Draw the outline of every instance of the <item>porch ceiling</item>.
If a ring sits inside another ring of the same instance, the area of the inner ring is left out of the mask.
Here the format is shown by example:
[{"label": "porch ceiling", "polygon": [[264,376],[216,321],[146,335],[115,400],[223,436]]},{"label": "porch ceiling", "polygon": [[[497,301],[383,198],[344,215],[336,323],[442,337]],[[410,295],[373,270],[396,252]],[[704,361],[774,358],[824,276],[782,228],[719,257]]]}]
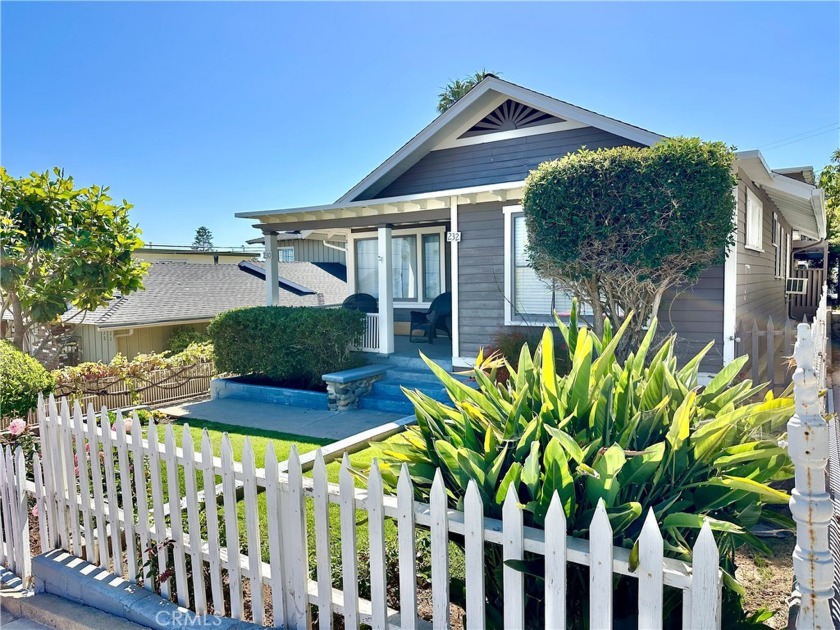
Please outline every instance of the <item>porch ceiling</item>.
[{"label": "porch ceiling", "polygon": [[258,220],[254,226],[266,232],[275,231],[361,227],[387,223],[395,225],[449,219],[452,204],[465,205],[488,202],[521,200],[524,181],[514,182],[448,190],[425,194],[377,199],[328,205],[236,213],[236,217]]}]

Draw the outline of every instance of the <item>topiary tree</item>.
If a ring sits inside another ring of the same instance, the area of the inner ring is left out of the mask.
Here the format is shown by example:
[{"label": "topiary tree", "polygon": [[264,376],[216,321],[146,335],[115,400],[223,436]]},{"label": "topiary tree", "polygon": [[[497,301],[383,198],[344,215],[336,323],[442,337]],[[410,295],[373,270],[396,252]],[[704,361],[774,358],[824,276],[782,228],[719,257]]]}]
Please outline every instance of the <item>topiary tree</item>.
[{"label": "topiary tree", "polygon": [[617,330],[625,314],[633,311],[636,315],[618,352],[638,344],[651,317],[656,314],[668,288],[694,281],[708,267],[723,261],[726,248],[734,243],[733,202],[732,188],[738,183],[733,171],[734,152],[721,142],[705,142],[695,138],[672,138],[648,148],[619,147],[594,151],[582,149],[563,158],[541,164],[526,180],[523,205],[529,237],[528,253],[532,265],[542,277],[556,280],[593,309],[593,325],[599,333],[605,316]]},{"label": "topiary tree", "polygon": [[37,360],[23,352],[7,341],[0,340],[0,415],[4,418],[25,416],[27,412],[36,407],[39,393],[47,394],[54,389],[54,382],[52,376]]},{"label": "topiary tree", "polygon": [[[114,204],[105,187],[75,188],[73,180],[60,169],[18,178],[12,177],[0,166],[0,259],[0,315],[12,314],[11,338],[15,346],[22,349],[33,326],[55,323],[71,306],[80,310],[72,323],[78,324],[86,311],[105,305],[116,294],[126,294],[143,288],[142,279],[148,264],[132,260],[132,252],[142,245],[139,228],[130,222],[128,202]],[[37,354],[40,348],[29,348],[31,354]],[[49,342],[49,336],[44,336],[42,346]]]}]

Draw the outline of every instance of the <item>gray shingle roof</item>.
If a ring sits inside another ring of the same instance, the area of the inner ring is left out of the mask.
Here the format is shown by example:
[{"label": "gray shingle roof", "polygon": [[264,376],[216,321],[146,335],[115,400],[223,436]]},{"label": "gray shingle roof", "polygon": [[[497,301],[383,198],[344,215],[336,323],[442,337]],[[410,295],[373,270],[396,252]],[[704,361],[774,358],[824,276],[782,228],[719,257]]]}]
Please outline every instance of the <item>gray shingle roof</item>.
[{"label": "gray shingle roof", "polygon": [[[265,305],[265,281],[246,273],[236,265],[181,263],[153,263],[144,280],[145,289],[115,299],[107,306],[87,314],[83,323],[108,328],[208,319],[233,308]],[[283,306],[311,306],[340,303],[348,293],[345,283],[310,262],[279,263],[281,276],[314,291],[308,295],[297,295],[280,287],[279,303]],[[65,321],[74,314],[72,310],[64,316]]]}]

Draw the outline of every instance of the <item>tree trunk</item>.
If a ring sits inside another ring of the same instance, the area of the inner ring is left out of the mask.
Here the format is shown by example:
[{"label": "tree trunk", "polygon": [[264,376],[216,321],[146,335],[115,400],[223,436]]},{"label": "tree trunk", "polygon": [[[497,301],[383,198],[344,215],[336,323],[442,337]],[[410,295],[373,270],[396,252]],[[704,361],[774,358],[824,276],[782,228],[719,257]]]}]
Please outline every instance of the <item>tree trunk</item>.
[{"label": "tree trunk", "polygon": [[20,303],[18,297],[12,293],[10,296],[11,305],[11,309],[13,317],[13,333],[12,342],[16,347],[22,351],[24,351],[24,342],[26,335],[26,330],[24,326],[23,316]]}]

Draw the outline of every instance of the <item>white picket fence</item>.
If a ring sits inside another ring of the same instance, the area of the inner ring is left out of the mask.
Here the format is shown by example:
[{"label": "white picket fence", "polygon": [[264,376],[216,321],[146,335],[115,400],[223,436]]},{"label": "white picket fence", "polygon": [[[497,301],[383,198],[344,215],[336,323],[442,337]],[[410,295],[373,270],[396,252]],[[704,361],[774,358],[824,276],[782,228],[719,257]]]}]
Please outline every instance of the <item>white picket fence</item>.
[{"label": "white picket fence", "polygon": [[[567,563],[589,566],[590,628],[612,628],[614,574],[639,579],[638,627],[662,627],[664,586],[683,590],[683,627],[702,630],[721,627],[721,581],[717,547],[707,523],[695,544],[693,565],[663,557],[663,540],[653,512],[648,514],[640,538],[639,566],[631,571],[629,550],[614,546],[611,526],[602,502],[592,520],[589,540],[566,536],[566,518],[557,496],[551,503],[544,530],[523,526],[523,510],[512,491],[507,495],[501,520],[486,518],[476,485],[468,487],[464,513],[450,509],[440,470],[435,477],[429,504],[417,502],[407,469],[403,469],[395,496],[386,493],[375,461],[364,489],[357,489],[345,455],[338,484],[328,483],[326,465],[319,451],[315,456],[312,478],[304,477],[300,458],[293,448],[288,462],[279,462],[269,444],[262,469],[258,468],[250,442],[245,439],[241,462],[235,461],[227,434],[222,441],[221,458],[214,457],[207,432],[196,446],[187,427],[181,428],[181,447],[176,447],[176,428],[167,423],[161,444],[158,427],[150,423],[145,440],[136,417],[127,434],[121,416],[112,427],[106,412],[58,409],[51,398],[48,410],[39,409],[44,459],[34,461],[34,483],[29,490],[37,502],[42,550],[61,548],[133,581],[141,570],[140,584],[152,590],[154,581],[138,562],[150,545],[171,539],[175,574],[160,583],[159,593],[201,614],[210,610],[244,620],[248,598],[251,620],[263,625],[270,610],[274,627],[309,628],[314,607],[343,615],[345,626],[418,628],[424,624],[417,616],[416,530],[430,531],[433,627],[446,628],[450,623],[449,541],[452,533],[465,537],[466,614],[470,628],[485,627],[485,544],[501,546],[504,560],[523,559],[527,553],[546,557],[545,602],[546,628],[565,628]],[[6,452],[0,482],[3,499],[3,561],[26,579],[29,571],[22,455]],[[503,574],[505,628],[525,627],[525,574],[506,565]],[[385,520],[393,519],[398,527],[400,600],[398,611],[386,606]],[[367,512],[371,600],[360,599],[357,512]],[[338,539],[343,589],[334,588],[330,539]],[[340,531],[330,527],[329,512],[332,504],[339,506]],[[267,528],[260,525],[258,494],[264,492]],[[332,628],[332,615],[318,614],[319,628]],[[245,528],[240,528],[236,502],[244,500]],[[314,543],[316,569],[311,576],[307,555]],[[307,527],[307,505],[314,514],[314,528]],[[206,533],[199,528],[202,508],[206,517]],[[225,544],[220,543],[220,516],[224,522]],[[261,554],[262,541],[268,544],[267,562]],[[198,479],[211,492],[197,493]],[[247,542],[247,554],[239,550]]]}]

